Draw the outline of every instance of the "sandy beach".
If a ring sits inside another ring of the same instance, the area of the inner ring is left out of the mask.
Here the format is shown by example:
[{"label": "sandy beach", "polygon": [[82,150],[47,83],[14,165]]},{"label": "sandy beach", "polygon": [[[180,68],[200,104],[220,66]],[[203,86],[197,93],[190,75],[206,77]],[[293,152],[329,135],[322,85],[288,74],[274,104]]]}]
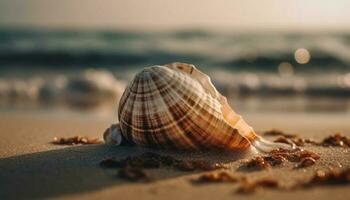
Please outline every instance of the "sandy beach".
[{"label": "sandy beach", "polygon": [[[199,171],[191,172],[179,172],[172,169],[165,168],[150,170],[151,175],[155,177],[155,181],[148,183],[135,183],[122,180],[116,176],[117,169],[103,169],[98,165],[101,160],[111,157],[122,158],[132,155],[137,155],[151,150],[137,147],[115,147],[102,144],[98,145],[74,146],[58,146],[49,143],[53,137],[84,135],[95,137],[100,137],[105,128],[111,123],[112,119],[82,113],[68,114],[56,114],[41,112],[2,112],[0,116],[0,199],[35,199],[39,198],[70,199],[166,199],[254,199],[258,198],[279,199],[293,199],[298,198],[311,199],[343,199],[348,193],[350,187],[346,185],[332,186],[326,186],[288,191],[264,189],[253,194],[244,195],[236,193],[237,184],[226,183],[195,185],[190,181],[204,172]],[[237,170],[246,156],[233,153],[178,153],[163,151],[157,151],[159,153],[185,159],[192,158],[218,161],[230,165],[229,171],[238,174],[243,174],[253,180],[258,178],[267,177],[277,178],[284,185],[288,186],[300,180],[309,179],[317,169],[344,168],[350,167],[350,158],[349,149],[337,147],[319,147],[309,146],[305,148],[319,153],[322,158],[313,166],[302,169],[294,169],[292,164],[260,171],[246,172]],[[242,113],[245,118],[256,130],[261,131],[276,128],[292,133],[298,133],[305,138],[321,139],[330,134],[339,131],[350,137],[350,116],[346,114],[312,113],[314,114],[292,113],[286,115],[279,113],[266,114]]]},{"label": "sandy beach", "polygon": [[271,0],[253,2],[243,0],[193,1],[183,0],[121,1],[41,0],[0,0],[0,200],[60,199],[173,200],[257,200],[339,200],[350,200],[350,0],[319,1]]}]

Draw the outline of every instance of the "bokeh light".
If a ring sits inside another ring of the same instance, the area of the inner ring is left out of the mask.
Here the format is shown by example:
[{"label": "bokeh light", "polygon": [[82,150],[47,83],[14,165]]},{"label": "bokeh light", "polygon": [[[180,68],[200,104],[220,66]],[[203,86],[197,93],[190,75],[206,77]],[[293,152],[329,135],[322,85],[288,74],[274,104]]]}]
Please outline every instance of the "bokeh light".
[{"label": "bokeh light", "polygon": [[302,64],[307,64],[310,60],[311,56],[309,51],[306,49],[304,48],[300,48],[296,50],[294,54],[295,59],[297,63]]},{"label": "bokeh light", "polygon": [[292,65],[288,62],[283,62],[279,64],[278,67],[278,71],[281,76],[292,76],[294,73],[294,69]]},{"label": "bokeh light", "polygon": [[348,74],[344,75],[344,78],[343,78],[345,86],[348,87],[350,87],[350,73],[346,73]]}]

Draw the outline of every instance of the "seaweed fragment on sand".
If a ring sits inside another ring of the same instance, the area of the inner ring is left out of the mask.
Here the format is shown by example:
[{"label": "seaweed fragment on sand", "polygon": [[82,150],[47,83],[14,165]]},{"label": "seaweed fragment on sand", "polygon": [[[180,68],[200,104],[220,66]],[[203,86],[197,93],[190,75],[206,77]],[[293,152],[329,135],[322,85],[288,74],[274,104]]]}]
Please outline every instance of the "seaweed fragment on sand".
[{"label": "seaweed fragment on sand", "polygon": [[307,187],[313,187],[319,185],[337,185],[350,184],[350,168],[348,168],[343,170],[337,169],[332,169],[328,171],[320,170],[316,171],[316,172],[310,180],[311,181],[305,182],[307,183],[302,184],[302,186]]},{"label": "seaweed fragment on sand", "polygon": [[305,159],[304,157],[296,167],[297,168],[303,168],[311,166],[315,164],[316,162],[316,160],[314,158],[310,157],[305,157]]},{"label": "seaweed fragment on sand", "polygon": [[159,168],[162,166],[168,166],[179,161],[174,158],[157,154],[151,152],[147,152],[137,156],[130,156],[122,159],[110,158],[101,161],[100,164],[101,167],[112,168],[122,168],[126,167],[137,168],[143,168],[148,169]]},{"label": "seaweed fragment on sand", "polygon": [[300,137],[296,134],[292,134],[286,133],[280,130],[276,129],[271,129],[271,130],[263,132],[263,135],[268,136],[282,136],[288,138],[295,138]]},{"label": "seaweed fragment on sand", "polygon": [[149,174],[144,170],[140,168],[134,168],[126,167],[121,169],[120,169],[117,174],[119,178],[125,179],[131,181],[144,181],[148,182],[152,180]]},{"label": "seaweed fragment on sand", "polygon": [[240,180],[241,179],[228,172],[222,171],[224,172],[213,172],[200,175],[198,178],[192,180],[192,183],[198,184],[209,183],[225,183],[229,182],[230,183],[234,183]]},{"label": "seaweed fragment on sand", "polygon": [[323,139],[323,140],[320,144],[320,145],[328,147],[329,146],[349,147],[350,147],[350,138],[345,136],[340,133],[336,133],[334,134],[329,136]]},{"label": "seaweed fragment on sand", "polygon": [[253,158],[245,162],[244,165],[246,168],[251,169],[257,170],[258,168],[258,170],[263,169],[265,169],[271,166],[270,165],[264,158],[265,157],[259,156],[254,158]]},{"label": "seaweed fragment on sand", "polygon": [[226,169],[226,168],[223,164],[219,163],[213,163],[200,160],[194,161],[184,160],[182,160],[175,165],[174,166],[177,170],[184,171],[189,171],[200,170],[207,171],[219,169]]},{"label": "seaweed fragment on sand", "polygon": [[345,136],[338,132],[338,133],[333,134],[326,137],[320,142],[318,142],[312,139],[306,138],[301,138],[299,135],[295,134],[288,134],[282,131],[275,129],[271,129],[273,130],[263,132],[263,135],[270,136],[278,136],[274,141],[274,142],[285,143],[290,145],[303,146],[306,144],[310,144],[320,146],[328,147],[332,146],[339,147],[350,147],[350,137]]},{"label": "seaweed fragment on sand", "polygon": [[249,181],[245,181],[241,182],[240,186],[237,188],[236,193],[245,194],[250,194],[255,192],[260,189],[265,188],[276,189],[280,189],[281,187],[279,183],[276,179],[268,178],[263,178],[256,181],[251,182]]},{"label": "seaweed fragment on sand", "polygon": [[310,157],[316,160],[317,160],[321,157],[316,153],[304,149],[300,149],[299,148],[291,150],[281,149],[276,149],[271,151],[270,154],[276,156],[281,156],[287,159],[288,161],[293,162],[300,162],[303,158]]},{"label": "seaweed fragment on sand", "polygon": [[298,136],[293,137],[279,136],[274,141],[274,142],[283,143],[295,146],[299,146],[300,147],[305,146],[305,144],[319,145],[319,142],[317,142],[312,139],[306,138],[308,139],[302,138]]},{"label": "seaweed fragment on sand", "polygon": [[[226,169],[226,166],[220,163],[214,163],[201,160],[197,160],[193,161],[189,160],[180,160],[170,156],[166,156],[158,154],[151,152],[147,152],[137,156],[131,156],[121,159],[111,158],[105,159],[100,162],[100,166],[104,168],[115,168],[119,169],[118,176],[125,179],[130,180],[134,180],[133,176],[142,175],[141,171],[146,173],[145,170],[148,169],[154,169],[164,167],[168,167],[180,171],[194,171],[196,170],[207,171],[219,169]],[[146,179],[151,180],[150,175]],[[132,178],[127,178],[130,176]]]},{"label": "seaweed fragment on sand", "polygon": [[275,179],[269,178],[265,178],[259,179],[255,181],[248,181],[246,178],[245,181],[241,181],[239,186],[236,192],[243,194],[250,194],[255,192],[259,189],[265,188],[269,188],[281,190],[287,190],[304,189],[321,186],[330,185],[346,185],[350,184],[350,168],[342,170],[338,169],[332,169],[327,171],[323,170],[319,170],[315,172],[315,173],[309,180],[305,181],[301,181],[296,183],[289,187],[285,187],[279,184],[279,182]]},{"label": "seaweed fragment on sand", "polygon": [[57,145],[82,145],[97,144],[101,144],[102,142],[103,141],[98,138],[92,138],[85,136],[75,136],[71,137],[54,137],[51,143]]},{"label": "seaweed fragment on sand", "polygon": [[269,155],[265,156],[258,156],[251,159],[245,162],[244,163],[241,167],[241,169],[243,168],[247,169],[260,170],[269,168],[274,166],[278,166],[283,164],[288,161],[291,162],[305,162],[298,165],[305,167],[307,166],[311,166],[311,162],[317,160],[321,157],[319,155],[313,152],[301,149],[288,150],[284,149],[275,149],[270,152]]}]

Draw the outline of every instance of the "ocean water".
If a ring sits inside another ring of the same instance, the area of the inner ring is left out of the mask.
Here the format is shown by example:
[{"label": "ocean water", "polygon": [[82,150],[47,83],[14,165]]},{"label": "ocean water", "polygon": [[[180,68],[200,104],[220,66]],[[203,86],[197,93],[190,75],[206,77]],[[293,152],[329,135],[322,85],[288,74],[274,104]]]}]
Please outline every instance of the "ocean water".
[{"label": "ocean water", "polygon": [[350,108],[350,33],[243,33],[215,32],[199,30],[146,32],[74,30],[45,30],[9,29],[1,28],[0,33],[0,110],[19,108],[66,105],[67,100],[70,106],[75,107],[94,105],[98,102],[115,102],[121,94],[125,86],[137,71],[146,66],[176,62],[191,63],[210,75],[217,88],[228,97],[232,104],[239,109],[253,111],[311,112],[315,111],[336,112],[348,112]]}]

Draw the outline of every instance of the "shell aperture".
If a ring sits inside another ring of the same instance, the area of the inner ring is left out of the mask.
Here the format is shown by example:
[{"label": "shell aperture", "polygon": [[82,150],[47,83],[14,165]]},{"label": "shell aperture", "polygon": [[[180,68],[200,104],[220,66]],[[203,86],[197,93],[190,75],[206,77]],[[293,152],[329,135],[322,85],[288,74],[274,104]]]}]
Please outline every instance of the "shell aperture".
[{"label": "shell aperture", "polygon": [[106,131],[104,136],[106,143],[120,144],[122,137],[129,142],[137,145],[158,148],[185,149],[189,150],[204,149],[222,149],[230,151],[234,151],[245,150],[253,146],[260,151],[269,151],[274,148],[279,147],[286,147],[285,145],[266,141],[255,133],[253,129],[244,121],[242,117],[234,112],[227,102],[226,98],[219,93],[211,82],[210,77],[197,69],[194,65],[182,63],[173,63],[162,66],[156,66],[148,67],[138,73],[125,90],[119,103],[118,114],[120,127],[113,126]]}]

